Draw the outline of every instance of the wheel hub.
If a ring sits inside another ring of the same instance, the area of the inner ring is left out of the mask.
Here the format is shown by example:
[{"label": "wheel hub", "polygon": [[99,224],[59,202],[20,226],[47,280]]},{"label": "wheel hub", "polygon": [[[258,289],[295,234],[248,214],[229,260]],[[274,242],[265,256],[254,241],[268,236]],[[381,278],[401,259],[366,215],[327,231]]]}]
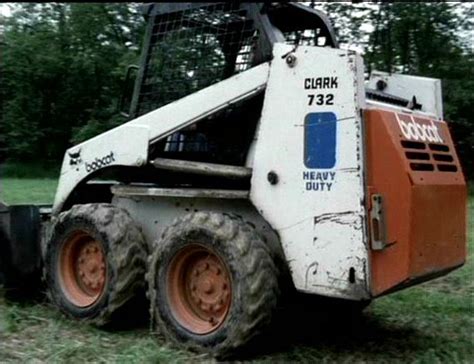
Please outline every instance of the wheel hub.
[{"label": "wheel hub", "polygon": [[59,274],[61,286],[67,298],[75,305],[79,307],[86,307],[95,303],[101,296],[104,290],[107,276],[105,255],[101,244],[87,233],[82,231],[71,234],[63,245],[60,254]]},{"label": "wheel hub", "polygon": [[178,322],[187,329],[198,334],[204,334],[214,331],[222,324],[229,310],[231,302],[231,292],[230,275],[225,265],[217,255],[208,249],[198,245],[193,245],[181,250],[172,261],[168,274],[168,289],[173,313]]},{"label": "wheel hub", "polygon": [[79,249],[78,258],[76,264],[78,272],[78,280],[84,288],[90,292],[95,292],[101,289],[105,281],[105,262],[103,253],[98,242],[94,241],[87,242]]}]

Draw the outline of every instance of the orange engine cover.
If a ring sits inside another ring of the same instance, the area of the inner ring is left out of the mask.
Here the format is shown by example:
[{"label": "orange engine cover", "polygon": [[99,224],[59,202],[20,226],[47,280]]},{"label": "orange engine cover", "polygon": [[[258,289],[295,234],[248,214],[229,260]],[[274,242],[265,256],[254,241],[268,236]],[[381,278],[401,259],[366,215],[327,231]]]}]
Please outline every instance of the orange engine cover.
[{"label": "orange engine cover", "polygon": [[[373,297],[422,281],[441,275],[463,264],[466,256],[467,188],[446,122],[432,120],[414,115],[376,109],[370,109],[365,111],[368,202],[368,209],[372,209],[370,196],[377,194],[382,195],[385,226],[385,240],[388,244],[384,249],[371,251],[371,286]],[[374,222],[370,221],[369,226],[374,230]]]}]

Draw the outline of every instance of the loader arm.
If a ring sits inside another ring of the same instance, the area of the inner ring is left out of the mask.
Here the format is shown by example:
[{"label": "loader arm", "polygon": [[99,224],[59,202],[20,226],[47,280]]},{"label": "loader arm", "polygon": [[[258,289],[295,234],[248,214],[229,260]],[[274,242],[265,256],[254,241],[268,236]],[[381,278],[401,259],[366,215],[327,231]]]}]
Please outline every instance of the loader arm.
[{"label": "loader arm", "polygon": [[147,163],[149,145],[238,102],[242,101],[264,90],[268,78],[269,68],[269,62],[257,66],[155,110],[88,140],[67,150],[64,156],[57,190],[53,207],[53,214],[58,214],[62,209],[65,203],[78,184],[92,177],[97,171],[114,166],[142,166]]}]

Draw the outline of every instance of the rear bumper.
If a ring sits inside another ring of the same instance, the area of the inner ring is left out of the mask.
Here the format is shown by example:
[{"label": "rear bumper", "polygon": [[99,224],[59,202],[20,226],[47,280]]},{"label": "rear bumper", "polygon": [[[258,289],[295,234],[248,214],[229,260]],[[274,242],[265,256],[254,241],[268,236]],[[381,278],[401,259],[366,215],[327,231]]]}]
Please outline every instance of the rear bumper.
[{"label": "rear bumper", "polygon": [[425,274],[419,277],[413,277],[406,280],[385,291],[379,296],[384,295],[390,294],[415,285],[437,278],[445,275],[463,266],[464,262],[457,266],[435,271],[435,272]]}]

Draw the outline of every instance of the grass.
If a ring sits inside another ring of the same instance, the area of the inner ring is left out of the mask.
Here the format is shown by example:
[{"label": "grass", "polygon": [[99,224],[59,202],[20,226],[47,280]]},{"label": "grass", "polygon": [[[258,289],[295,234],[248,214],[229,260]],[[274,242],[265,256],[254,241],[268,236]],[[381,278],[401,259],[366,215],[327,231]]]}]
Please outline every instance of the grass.
[{"label": "grass", "polygon": [[0,178],[0,201],[4,201],[8,204],[49,204],[53,201],[57,185],[57,180],[46,178],[42,179],[34,178]]},{"label": "grass", "polygon": [[[252,360],[260,363],[293,362],[351,363],[355,362],[384,363],[402,362],[419,363],[471,363],[474,358],[474,238],[473,230],[474,196],[470,197],[469,203],[470,229],[468,261],[464,267],[442,278],[378,299],[359,317],[352,319],[322,316],[317,312],[308,317],[298,318],[297,312],[285,330],[276,330],[267,335],[267,344],[261,347]],[[159,337],[150,333],[148,327],[139,327],[125,331],[105,331],[68,320],[45,302],[13,303],[0,299],[0,362],[71,363],[75,362],[154,363],[209,362],[210,359],[174,349]],[[2,179],[3,197],[7,202],[51,202],[56,181],[46,179],[36,180]]]}]

